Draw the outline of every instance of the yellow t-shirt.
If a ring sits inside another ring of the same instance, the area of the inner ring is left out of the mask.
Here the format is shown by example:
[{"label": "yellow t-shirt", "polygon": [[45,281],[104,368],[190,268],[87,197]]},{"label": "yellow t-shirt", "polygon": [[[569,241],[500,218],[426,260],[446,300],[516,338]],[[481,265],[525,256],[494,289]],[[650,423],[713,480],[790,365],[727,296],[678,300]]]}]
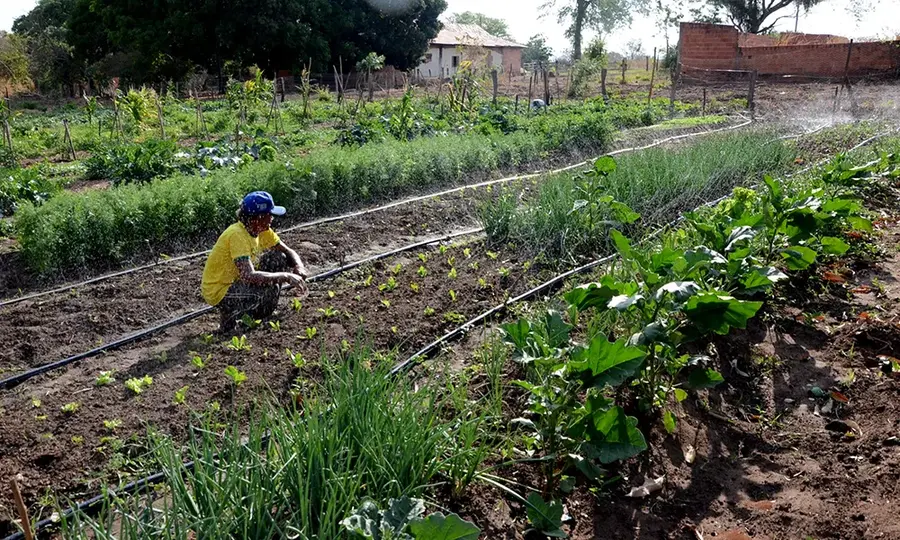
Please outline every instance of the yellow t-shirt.
[{"label": "yellow t-shirt", "polygon": [[234,261],[241,258],[249,257],[255,266],[258,262],[259,255],[266,250],[272,248],[280,242],[278,235],[270,228],[255,237],[251,236],[242,223],[238,222],[228,227],[219,237],[210,254],[205,266],[202,279],[201,292],[203,297],[210,305],[214,306],[221,302],[230,287],[239,277],[239,271]]}]

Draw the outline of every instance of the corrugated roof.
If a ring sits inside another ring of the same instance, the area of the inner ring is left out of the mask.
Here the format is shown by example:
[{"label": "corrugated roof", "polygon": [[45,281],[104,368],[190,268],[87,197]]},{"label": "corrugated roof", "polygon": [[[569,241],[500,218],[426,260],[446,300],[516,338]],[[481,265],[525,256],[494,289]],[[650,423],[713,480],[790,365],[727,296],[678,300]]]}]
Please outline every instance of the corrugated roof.
[{"label": "corrugated roof", "polygon": [[524,48],[525,46],[504,38],[493,36],[481,27],[474,24],[461,24],[448,22],[443,25],[442,29],[438,34],[430,43],[434,45],[447,45],[451,46],[464,45],[469,45],[485,47],[499,47]]}]

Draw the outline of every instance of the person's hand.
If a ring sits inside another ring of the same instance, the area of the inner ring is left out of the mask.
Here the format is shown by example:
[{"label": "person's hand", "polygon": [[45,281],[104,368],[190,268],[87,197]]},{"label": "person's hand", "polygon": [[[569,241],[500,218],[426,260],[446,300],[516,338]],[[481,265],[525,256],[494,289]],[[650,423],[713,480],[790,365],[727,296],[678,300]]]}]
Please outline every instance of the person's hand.
[{"label": "person's hand", "polygon": [[305,281],[303,277],[299,275],[291,273],[286,273],[285,283],[290,287],[297,289],[298,296],[304,297],[308,295],[309,291]]},{"label": "person's hand", "polygon": [[303,277],[305,279],[309,277],[309,274],[305,267],[304,267],[300,265],[295,265],[292,269],[292,273],[299,276]]}]

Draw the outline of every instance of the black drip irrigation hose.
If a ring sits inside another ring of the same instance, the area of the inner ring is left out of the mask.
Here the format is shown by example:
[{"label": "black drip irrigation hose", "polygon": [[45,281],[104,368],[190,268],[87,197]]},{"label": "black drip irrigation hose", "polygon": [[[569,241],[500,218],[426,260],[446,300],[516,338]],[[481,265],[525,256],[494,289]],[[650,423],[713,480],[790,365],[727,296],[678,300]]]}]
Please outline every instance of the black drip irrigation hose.
[{"label": "black drip irrigation hose", "polygon": [[[351,218],[387,210],[396,207],[463,191],[503,183],[534,178],[544,175],[559,174],[585,165],[594,160],[587,160],[558,169],[548,170],[491,180],[473,184],[469,184],[425,195],[408,198],[380,206],[303,223],[283,229],[282,233],[302,230],[325,224],[342,221]],[[0,308],[49,295],[63,292],[109,279],[179,261],[188,260],[209,254],[209,250],[167,258],[163,260],[103,275],[79,282],[48,290],[0,301]],[[736,125],[700,132],[668,137],[640,147],[634,147],[616,150],[597,157],[612,156],[649,149],[664,144],[682,139],[703,136],[726,131],[739,129],[748,126],[753,122],[748,120]]]},{"label": "black drip irrigation hose", "polygon": [[[172,327],[183,324],[209,313],[216,308],[208,306],[152,327],[138,331],[125,337],[93,349],[58,361],[43,365],[20,374],[0,380],[0,390],[10,389],[28,380],[43,374],[125,346],[146,339],[152,335]],[[314,282],[326,279],[366,264],[435,243],[447,241],[459,237],[480,233],[484,229],[478,228],[448,234],[438,238],[433,238],[408,245],[333,269],[309,278],[308,282]]]},{"label": "black drip irrigation hose", "polygon": [[[559,275],[544,283],[479,315],[433,342],[392,368],[388,376],[395,376],[409,371],[443,345],[463,335],[477,324],[501,312],[513,304],[527,299],[573,276],[614,260],[618,255],[610,255]],[[44,519],[33,526],[35,535],[43,529],[56,525],[62,517],[69,517],[79,512],[91,515],[97,513],[103,507],[107,496],[102,494],[93,497],[63,511],[60,517]],[[149,486],[165,482],[167,476],[163,471],[127,484],[114,493],[118,495],[132,495]],[[641,239],[642,244],[684,220],[683,215]],[[874,136],[858,144],[845,152],[851,152],[899,130],[895,130]],[[830,161],[826,159],[786,176],[792,177],[809,171]],[[713,206],[727,199],[729,195],[725,195],[715,200],[703,203],[697,209]],[[9,536],[2,540],[24,540],[24,533],[19,532]],[[195,465],[194,460],[183,463],[184,470],[191,471]],[[408,249],[443,240],[434,240],[406,247]],[[473,229],[467,233],[472,235],[484,229]],[[359,266],[370,260],[352,264]],[[456,234],[456,236],[463,236],[465,232]],[[383,258],[383,254],[375,257]],[[269,437],[265,434],[264,441]],[[322,275],[315,277],[322,279]]]},{"label": "black drip irrigation hose", "polygon": [[[506,310],[509,306],[520,302],[534,296],[543,291],[553,287],[572,276],[579,274],[616,259],[619,255],[612,255],[601,258],[559,275],[514,298],[508,300],[498,305],[470,320],[424,347],[406,360],[393,367],[390,372],[391,375],[407,372],[417,365],[420,361],[426,359],[445,344],[463,336],[467,333],[476,325]],[[682,215],[674,220],[664,225],[642,239],[640,243],[645,242],[657,236],[666,230],[682,222],[686,218]],[[854,151],[894,132],[890,131],[873,136],[854,146],[845,152]],[[786,176],[790,178],[807,172],[828,162],[832,158],[827,158]],[[701,208],[715,206],[728,198],[731,194],[726,194],[714,200],[706,202],[698,206],[695,211]],[[825,128],[819,128],[809,133],[814,133]],[[876,164],[877,160],[869,163]]]}]

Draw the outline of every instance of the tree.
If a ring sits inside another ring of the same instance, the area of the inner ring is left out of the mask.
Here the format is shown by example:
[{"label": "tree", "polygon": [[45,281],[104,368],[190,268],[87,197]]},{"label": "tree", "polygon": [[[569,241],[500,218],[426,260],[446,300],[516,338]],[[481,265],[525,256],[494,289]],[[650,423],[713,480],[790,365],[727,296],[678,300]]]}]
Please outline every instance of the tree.
[{"label": "tree", "polygon": [[543,35],[540,34],[530,37],[522,54],[522,61],[525,63],[548,63],[553,53],[552,49],[546,44],[546,39]]},{"label": "tree", "polygon": [[387,63],[404,70],[417,65],[440,27],[439,16],[446,8],[446,0],[411,0],[403,3],[403,9],[380,10],[365,0],[163,0],[152,2],[137,2],[133,0],[74,0],[75,7],[67,25],[75,55],[94,67],[93,72],[105,71],[135,83],[180,79],[200,67],[219,75],[221,89],[226,76],[243,73],[245,68],[256,65],[271,75],[277,70],[297,69],[311,61],[314,70],[327,71],[341,59],[345,65],[352,65],[371,51],[384,55]]},{"label": "tree", "polygon": [[29,68],[28,57],[26,53],[24,40],[19,36],[0,31],[0,81],[6,84],[14,85],[18,85],[27,83],[29,78]]},{"label": "tree", "polygon": [[736,28],[742,32],[758,34],[771,31],[780,20],[793,16],[793,11],[784,15],[776,16],[779,12],[785,12],[788,8],[795,7],[799,9],[807,10],[825,0],[709,0],[710,4],[725,15],[730,23]]},{"label": "tree", "polygon": [[568,25],[566,31],[566,37],[572,40],[573,52],[573,60],[578,61],[582,55],[582,43],[584,31],[588,29],[596,30],[602,33],[608,33],[631,22],[633,11],[646,12],[647,6],[647,0],[548,0],[541,8],[545,15],[555,10],[559,23]]},{"label": "tree", "polygon": [[626,51],[630,59],[634,59],[639,56],[643,56],[645,54],[643,50],[643,42],[639,39],[635,38],[630,40],[626,44]]},{"label": "tree", "polygon": [[511,39],[506,21],[502,19],[490,17],[480,13],[467,11],[460,13],[451,15],[448,19],[451,23],[466,24],[474,24],[479,26],[493,36]]},{"label": "tree", "polygon": [[74,8],[75,0],[39,0],[36,6],[27,14],[17,18],[13,24],[13,32],[18,36],[24,38],[29,59],[30,78],[39,87],[54,87],[61,84],[68,85],[79,79],[82,71],[72,53],[72,49],[68,41],[68,31],[66,24]]}]

